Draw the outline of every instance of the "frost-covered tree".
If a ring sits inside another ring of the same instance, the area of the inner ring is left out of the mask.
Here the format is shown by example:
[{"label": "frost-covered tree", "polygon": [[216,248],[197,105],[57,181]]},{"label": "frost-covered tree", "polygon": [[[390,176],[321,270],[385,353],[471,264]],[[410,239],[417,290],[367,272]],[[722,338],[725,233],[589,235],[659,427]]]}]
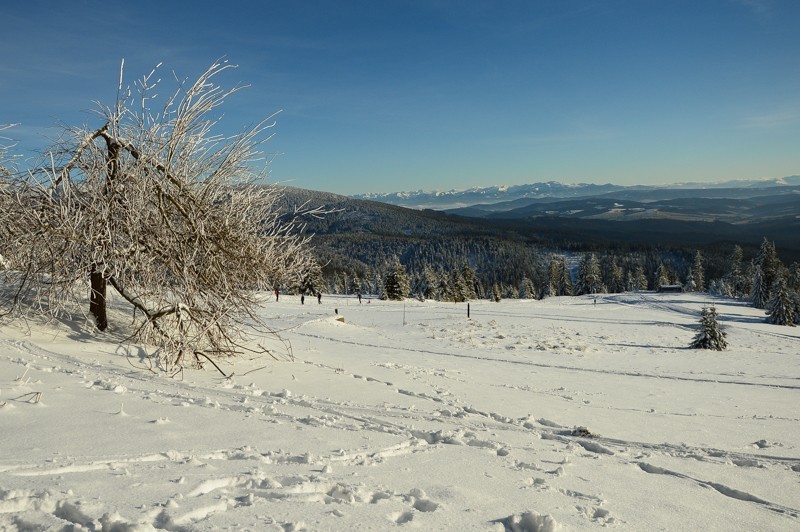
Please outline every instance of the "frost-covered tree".
[{"label": "frost-covered tree", "polygon": [[[760,248],[755,260],[755,264],[760,268],[761,272],[763,285],[766,292],[766,301],[770,296],[769,292],[782,265],[778,257],[774,243],[769,241],[764,237]],[[756,308],[763,308],[762,305]]]},{"label": "frost-covered tree", "polygon": [[546,290],[546,296],[554,296],[558,295],[559,275],[560,271],[559,262],[555,256],[552,256],[549,261],[548,270],[548,276]]},{"label": "frost-covered tree", "polygon": [[124,89],[120,75],[120,96],[114,104],[97,110],[102,126],[68,129],[41,162],[14,178],[8,243],[14,271],[7,280],[16,284],[15,298],[1,301],[10,311],[25,315],[42,311],[58,316],[73,313],[88,298],[88,309],[98,330],[109,328],[107,305],[110,290],[135,308],[135,338],[158,349],[159,362],[171,368],[204,358],[240,354],[245,348],[243,322],[261,324],[254,311],[258,303],[254,290],[295,282],[317,267],[306,238],[299,236],[298,225],[278,207],[280,188],[261,184],[266,174],[261,144],[271,137],[272,117],[238,134],[218,133],[219,106],[240,88],[222,89],[215,80],[233,65],[216,62],[194,82],[182,82],[157,110],[155,70],[137,81],[131,89]]},{"label": "frost-covered tree", "polygon": [[564,256],[557,256],[553,255],[550,259],[548,271],[548,277],[547,296],[565,296],[574,294],[568,266]]},{"label": "frost-covered tree", "polygon": [[781,325],[794,326],[796,317],[795,315],[794,302],[791,294],[782,275],[778,272],[770,292],[771,296],[765,307],[768,316],[767,321],[772,324]]},{"label": "frost-covered tree", "polygon": [[461,268],[461,277],[463,280],[463,287],[464,291],[463,295],[465,299],[476,299],[479,294],[483,293],[475,270],[466,262],[464,262]]},{"label": "frost-covered tree", "polygon": [[[11,181],[13,170],[11,165],[12,161],[9,152],[9,146],[10,140],[0,134],[0,270],[10,267],[3,255],[4,253],[8,256],[12,235],[11,229],[13,222],[13,191],[11,187]],[[4,125],[0,124],[0,132],[9,129],[12,125]]]},{"label": "frost-covered tree", "polygon": [[700,349],[725,350],[727,347],[726,334],[722,329],[718,322],[716,309],[713,305],[709,307],[703,307],[700,320],[700,327],[691,344],[690,347]]},{"label": "frost-covered tree", "polygon": [[693,267],[690,266],[687,273],[686,283],[684,285],[684,291],[691,292],[696,291],[697,286],[695,280],[695,276],[693,271]]},{"label": "frost-covered tree", "polygon": [[376,269],[372,273],[371,281],[370,286],[370,293],[375,294],[380,294],[383,289],[384,283],[383,278],[381,272]]},{"label": "frost-covered tree", "polygon": [[709,283],[708,287],[708,291],[710,294],[730,297],[732,295],[730,290],[728,286],[724,280],[712,279]]},{"label": "frost-covered tree", "polygon": [[743,252],[741,246],[735,245],[730,260],[730,268],[724,280],[728,286],[733,297],[744,297],[749,293],[747,280],[742,266],[743,256]]},{"label": "frost-covered tree", "polygon": [[663,262],[659,262],[659,265],[655,273],[654,283],[655,289],[657,289],[662,286],[669,285],[671,280],[670,279],[670,273],[668,268]]},{"label": "frost-covered tree", "polygon": [[321,269],[316,262],[302,272],[295,276],[288,286],[290,291],[295,294],[314,294],[322,290],[324,283]]},{"label": "frost-covered tree", "polygon": [[693,275],[691,275],[694,287],[693,291],[705,291],[705,285],[704,260],[701,252],[697,249],[695,256],[693,265],[691,270]]},{"label": "frost-covered tree", "polygon": [[350,276],[350,282],[355,294],[364,293],[363,280],[359,274],[355,273]]},{"label": "frost-covered tree", "polygon": [[500,286],[500,293],[502,298],[507,299],[519,299],[520,296],[519,291],[519,287],[511,284],[501,283]]},{"label": "frost-covered tree", "polygon": [[443,294],[444,299],[455,302],[463,302],[469,299],[467,296],[467,292],[468,292],[464,278],[460,270],[456,269],[451,272]]},{"label": "frost-covered tree", "polygon": [[596,255],[592,253],[582,257],[579,267],[579,271],[575,286],[575,291],[577,295],[589,294],[606,293],[606,288],[602,282],[599,264]]},{"label": "frost-covered tree", "polygon": [[429,264],[425,264],[423,268],[423,272],[420,280],[420,284],[418,288],[418,293],[421,295],[423,299],[438,299],[439,281],[437,274]]},{"label": "frost-covered tree", "polygon": [[493,286],[490,299],[495,302],[500,302],[502,298],[501,294],[501,290],[497,283],[496,282]]},{"label": "frost-covered tree", "polygon": [[452,294],[451,279],[445,272],[439,272],[438,278],[437,289],[437,293],[439,297],[443,300],[453,300]]},{"label": "frost-covered tree", "polygon": [[396,256],[392,258],[392,262],[387,271],[384,280],[384,289],[383,294],[386,300],[402,300],[409,296],[409,279],[404,266],[400,262]]},{"label": "frost-covered tree", "polygon": [[643,265],[637,265],[634,272],[632,290],[637,291],[647,290],[648,286],[647,277]]},{"label": "frost-covered tree", "polygon": [[524,299],[537,299],[537,292],[533,283],[527,276],[523,278],[520,284],[519,291],[519,298]]},{"label": "frost-covered tree", "polygon": [[569,296],[573,295],[573,287],[569,270],[565,256],[560,256],[558,263],[558,268],[557,291],[555,295],[564,296]]},{"label": "frost-covered tree", "polygon": [[787,284],[790,289],[796,292],[800,292],[800,263],[794,262],[788,267],[788,275]]},{"label": "frost-covered tree", "polygon": [[608,292],[613,293],[623,292],[626,288],[624,271],[619,265],[615,256],[611,255],[604,255],[600,262],[601,279]]},{"label": "frost-covered tree", "polygon": [[766,305],[770,298],[769,291],[766,285],[766,281],[760,266],[756,265],[754,269],[751,292],[750,295],[754,307],[762,309],[766,307]]}]

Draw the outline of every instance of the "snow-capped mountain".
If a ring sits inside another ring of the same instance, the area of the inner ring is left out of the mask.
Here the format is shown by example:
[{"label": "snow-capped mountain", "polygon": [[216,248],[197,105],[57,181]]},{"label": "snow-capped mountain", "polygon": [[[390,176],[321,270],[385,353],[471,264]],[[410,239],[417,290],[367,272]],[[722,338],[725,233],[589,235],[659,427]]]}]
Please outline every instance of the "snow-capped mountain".
[{"label": "snow-capped mountain", "polygon": [[510,201],[526,198],[564,198],[595,195],[611,192],[625,188],[619,185],[607,184],[602,185],[592,184],[564,184],[553,181],[547,182],[519,185],[500,185],[485,187],[475,187],[464,190],[434,191],[425,191],[421,190],[389,193],[372,193],[353,195],[354,198],[378,201],[395,205],[421,209],[426,208],[440,210],[462,207],[482,203],[494,203]]},{"label": "snow-capped mountain", "polygon": [[444,210],[459,208],[481,204],[491,204],[526,199],[563,198],[563,199],[596,196],[621,191],[671,190],[680,189],[702,190],[725,189],[757,189],[784,186],[800,185],[800,175],[777,178],[725,181],[710,183],[680,183],[665,185],[644,185],[626,186],[610,184],[565,184],[553,181],[519,185],[500,185],[485,187],[475,187],[463,190],[433,191],[410,191],[386,193],[370,193],[353,195],[354,198],[372,200],[410,208]]}]

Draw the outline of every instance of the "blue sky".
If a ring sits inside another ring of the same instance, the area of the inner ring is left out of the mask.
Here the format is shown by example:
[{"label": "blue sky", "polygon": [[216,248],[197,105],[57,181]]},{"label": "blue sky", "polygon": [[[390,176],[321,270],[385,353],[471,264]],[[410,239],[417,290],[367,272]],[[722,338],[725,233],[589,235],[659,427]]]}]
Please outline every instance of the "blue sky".
[{"label": "blue sky", "polygon": [[346,194],[422,189],[431,190],[544,181],[643,184],[788,176],[800,173],[800,2],[793,0],[743,0],[375,1],[141,1],[131,2],[7,0],[0,5],[0,123],[20,124],[5,134],[16,139],[19,152],[40,148],[57,133],[54,124],[93,124],[93,100],[113,103],[121,58],[125,59],[126,80],[132,81],[163,61],[162,78],[196,76],[222,55],[240,67],[221,79],[224,84],[246,83],[251,86],[228,100],[222,127],[237,130],[282,109],[269,150],[280,153],[271,166],[273,179],[297,186]]}]

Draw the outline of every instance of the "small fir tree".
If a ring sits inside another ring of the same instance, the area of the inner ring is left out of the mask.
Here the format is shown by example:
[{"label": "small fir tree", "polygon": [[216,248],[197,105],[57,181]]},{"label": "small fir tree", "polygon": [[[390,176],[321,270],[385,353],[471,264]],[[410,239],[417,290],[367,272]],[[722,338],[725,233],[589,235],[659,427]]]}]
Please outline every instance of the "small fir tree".
[{"label": "small fir tree", "polygon": [[423,270],[421,292],[423,298],[428,299],[437,299],[439,294],[439,280],[436,273],[430,265],[425,264]]},{"label": "small fir tree", "polygon": [[756,258],[756,263],[761,269],[766,289],[769,290],[775,279],[780,268],[780,264],[774,243],[770,242],[764,237],[759,251]]},{"label": "small fir tree", "polygon": [[501,297],[501,291],[499,286],[495,283],[492,290],[491,300],[495,302],[500,302],[502,298]]},{"label": "small fir tree", "polygon": [[464,293],[464,299],[476,299],[479,293],[482,293],[481,287],[475,270],[465,261],[461,269],[461,275],[463,279]]},{"label": "small fir tree", "polygon": [[772,296],[766,305],[766,309],[768,317],[767,322],[778,325],[794,326],[795,318],[794,304],[790,292],[782,275],[778,272],[770,292]]},{"label": "small fir tree", "polygon": [[439,271],[438,280],[436,292],[437,292],[438,299],[444,300],[448,300],[453,299],[452,294],[452,290],[450,281],[450,277],[444,272]]},{"label": "small fir tree", "polygon": [[641,290],[647,290],[648,286],[647,278],[643,265],[637,265],[635,270],[634,279],[634,290],[640,291]]},{"label": "small fir tree", "polygon": [[788,282],[787,284],[790,289],[796,292],[800,291],[800,263],[794,261],[789,268]]},{"label": "small fir tree", "polygon": [[664,263],[660,262],[655,274],[654,284],[656,290],[663,286],[670,284],[670,273],[668,269]]},{"label": "small fir tree", "polygon": [[760,266],[756,265],[754,269],[751,293],[752,302],[754,307],[762,309],[766,307],[766,305],[770,298],[769,292],[764,275]]},{"label": "small fir tree", "polygon": [[598,259],[595,254],[590,254],[583,257],[580,264],[578,278],[575,287],[575,291],[579,294],[577,295],[604,293],[606,292],[606,288],[602,281]]},{"label": "small fir tree", "polygon": [[717,313],[714,306],[703,307],[701,314],[700,327],[690,346],[696,349],[709,349],[721,351],[727,349],[727,343],[725,338],[726,334],[722,329],[717,320]]},{"label": "small fir tree", "polygon": [[565,257],[561,256],[559,260],[559,267],[558,290],[556,295],[563,296],[569,296],[573,295],[573,288],[569,269]]},{"label": "small fir tree", "polygon": [[688,292],[693,292],[697,290],[697,287],[694,274],[693,267],[690,266],[688,270],[686,283],[684,285],[684,290]]},{"label": "small fir tree", "polygon": [[[450,283],[448,285],[448,290],[446,294],[446,299],[455,302],[463,302],[470,298],[467,295],[468,291],[466,283],[462,273],[460,270],[454,270],[451,275]],[[473,294],[473,300],[475,297]]]},{"label": "small fir tree", "polygon": [[743,252],[741,246],[735,245],[731,258],[730,269],[725,280],[730,289],[731,294],[735,297],[744,297],[747,293],[746,287],[747,283],[742,268]]},{"label": "small fir tree", "polygon": [[560,261],[555,257],[551,257],[549,265],[549,270],[547,290],[546,296],[555,296],[559,295],[560,267]]},{"label": "small fir tree", "polygon": [[526,276],[523,279],[520,285],[519,294],[520,299],[537,299],[536,290],[532,281]]},{"label": "small fir tree", "polygon": [[619,293],[625,291],[624,274],[623,268],[619,266],[615,261],[611,268],[611,276],[610,274],[611,281],[610,285],[606,285],[609,291],[615,293]]},{"label": "small fir tree", "polygon": [[397,257],[393,257],[393,262],[386,274],[384,282],[384,295],[387,300],[402,300],[409,295],[409,280],[405,269]]},{"label": "small fir tree", "polygon": [[703,258],[701,252],[698,250],[696,253],[694,263],[692,267],[692,279],[694,286],[694,291],[705,291],[705,279],[703,263]]}]

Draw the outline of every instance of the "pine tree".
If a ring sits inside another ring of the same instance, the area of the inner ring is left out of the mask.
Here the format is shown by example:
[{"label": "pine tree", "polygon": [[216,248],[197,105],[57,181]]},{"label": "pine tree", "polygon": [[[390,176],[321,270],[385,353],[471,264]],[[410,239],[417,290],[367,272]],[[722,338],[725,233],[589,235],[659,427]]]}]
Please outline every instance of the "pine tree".
[{"label": "pine tree", "polygon": [[800,263],[794,262],[790,265],[789,270],[788,280],[787,284],[790,289],[796,292],[800,292]]},{"label": "pine tree", "polygon": [[404,267],[399,261],[399,259],[395,256],[392,264],[386,274],[384,282],[384,293],[385,299],[392,300],[402,300],[409,295],[409,280]]},{"label": "pine tree", "polygon": [[578,295],[589,294],[605,293],[606,289],[602,282],[601,277],[599,263],[595,254],[583,255],[579,268],[578,278],[576,282],[575,291]]},{"label": "pine tree", "polygon": [[647,278],[643,265],[637,265],[634,276],[634,290],[640,291],[641,290],[647,290],[648,286]]},{"label": "pine tree", "polygon": [[555,296],[559,295],[560,267],[560,263],[556,257],[551,257],[549,264],[549,272],[547,290],[547,296]]},{"label": "pine tree", "polygon": [[767,321],[772,324],[794,326],[795,319],[794,304],[782,275],[779,271],[770,291],[772,295],[766,305],[766,309],[768,317]]},{"label": "pine tree", "polygon": [[731,259],[729,272],[727,275],[725,280],[730,289],[731,295],[734,297],[743,297],[748,293],[746,287],[747,284],[745,278],[742,268],[743,252],[741,247],[735,244]]},{"label": "pine tree", "polygon": [[350,277],[351,281],[351,285],[355,293],[363,293],[362,280],[358,274],[352,274]]},{"label": "pine tree", "polygon": [[384,285],[383,279],[380,272],[376,268],[373,272],[370,293],[377,294],[381,293],[382,289]]},{"label": "pine tree", "polygon": [[796,325],[800,324],[800,294],[793,290],[790,294],[790,298],[792,303],[792,307],[794,316],[794,324]]},{"label": "pine tree", "polygon": [[696,253],[694,263],[692,269],[692,278],[694,286],[694,290],[699,292],[705,291],[705,279],[703,263],[703,258],[701,252],[698,250]]},{"label": "pine tree", "polygon": [[694,274],[693,267],[690,266],[688,270],[686,283],[684,285],[684,290],[688,292],[692,292],[696,291],[695,275]]},{"label": "pine tree", "polygon": [[625,282],[625,277],[623,269],[618,265],[616,257],[612,255],[605,255],[600,262],[600,267],[602,283],[606,288],[609,293],[617,293],[622,292],[626,289]]},{"label": "pine tree", "polygon": [[[765,303],[770,297],[770,292],[771,287],[774,282],[781,265],[777,255],[774,243],[769,242],[765,236],[755,260],[755,264],[761,269],[762,280],[764,288],[766,292]],[[762,305],[756,308],[764,308]]]},{"label": "pine tree", "polygon": [[536,291],[533,283],[526,275],[523,279],[520,285],[519,293],[519,297],[523,299],[536,299],[537,297]]},{"label": "pine tree", "polygon": [[500,302],[501,300],[501,294],[500,287],[495,282],[492,289],[491,300],[495,302]]},{"label": "pine tree", "polygon": [[752,282],[751,297],[754,307],[762,309],[766,307],[766,305],[770,298],[766,283],[761,267],[756,265],[754,269],[753,281]]},{"label": "pine tree", "polygon": [[670,285],[670,275],[669,271],[663,262],[659,262],[658,270],[657,268],[654,281],[655,289],[658,290],[661,286]]},{"label": "pine tree", "polygon": [[424,264],[420,292],[423,298],[428,299],[437,299],[438,297],[439,281],[435,271],[433,269],[429,264]]},{"label": "pine tree", "polygon": [[450,283],[451,278],[444,272],[440,271],[438,277],[437,291],[438,297],[442,300],[449,300],[453,299],[452,292],[451,281]]},{"label": "pine tree", "polygon": [[714,295],[727,296],[731,296],[729,288],[725,281],[723,280],[712,279],[709,283],[708,289],[708,293]]},{"label": "pine tree", "polygon": [[559,270],[557,290],[556,295],[563,296],[569,296],[573,295],[573,288],[569,269],[565,257],[561,256],[559,260]]},{"label": "pine tree", "polygon": [[475,270],[465,261],[461,269],[461,275],[463,279],[464,292],[463,295],[464,299],[476,299],[482,291]]},{"label": "pine tree", "polygon": [[720,351],[727,348],[727,343],[725,338],[726,334],[720,326],[717,320],[717,313],[715,307],[703,307],[700,322],[700,327],[690,346],[697,349],[711,349]]}]

